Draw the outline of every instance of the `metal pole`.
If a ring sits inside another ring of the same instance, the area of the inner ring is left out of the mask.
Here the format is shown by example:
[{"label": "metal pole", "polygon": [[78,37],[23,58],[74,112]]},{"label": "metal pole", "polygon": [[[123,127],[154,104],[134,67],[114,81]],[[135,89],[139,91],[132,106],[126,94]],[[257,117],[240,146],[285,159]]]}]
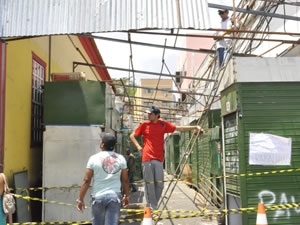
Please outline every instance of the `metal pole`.
[{"label": "metal pole", "polygon": [[5,123],[5,80],[6,76],[5,72],[6,48],[6,43],[1,41],[0,44],[0,171],[3,172],[4,170],[4,139],[5,131],[4,133]]}]

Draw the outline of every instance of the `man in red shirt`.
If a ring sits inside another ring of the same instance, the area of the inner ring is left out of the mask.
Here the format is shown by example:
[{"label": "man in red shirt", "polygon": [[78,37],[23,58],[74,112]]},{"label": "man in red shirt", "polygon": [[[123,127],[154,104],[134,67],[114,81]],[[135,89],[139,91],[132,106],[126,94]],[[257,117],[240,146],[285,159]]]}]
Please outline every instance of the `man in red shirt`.
[{"label": "man in red shirt", "polygon": [[[143,176],[145,183],[145,194],[147,205],[153,209],[157,209],[158,203],[162,193],[164,185],[163,163],[164,159],[164,134],[168,133],[172,133],[176,130],[182,132],[192,130],[201,131],[201,126],[177,126],[165,120],[160,119],[160,110],[157,106],[153,106],[147,111],[149,120],[143,122],[131,133],[130,138],[133,143],[136,147],[138,151],[142,152],[142,164]],[[135,137],[138,136],[143,136],[143,147],[139,144]]]}]

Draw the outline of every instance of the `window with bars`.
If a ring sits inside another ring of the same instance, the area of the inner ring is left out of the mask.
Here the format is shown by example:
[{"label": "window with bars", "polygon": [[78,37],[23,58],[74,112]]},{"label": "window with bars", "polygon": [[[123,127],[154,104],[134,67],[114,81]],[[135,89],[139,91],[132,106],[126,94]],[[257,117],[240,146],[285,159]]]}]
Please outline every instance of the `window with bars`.
[{"label": "window with bars", "polygon": [[43,137],[43,128],[42,124],[43,118],[43,90],[45,78],[45,71],[46,63],[45,63],[37,56],[33,54],[32,65],[32,93],[31,114],[31,146],[38,146],[42,145]]}]

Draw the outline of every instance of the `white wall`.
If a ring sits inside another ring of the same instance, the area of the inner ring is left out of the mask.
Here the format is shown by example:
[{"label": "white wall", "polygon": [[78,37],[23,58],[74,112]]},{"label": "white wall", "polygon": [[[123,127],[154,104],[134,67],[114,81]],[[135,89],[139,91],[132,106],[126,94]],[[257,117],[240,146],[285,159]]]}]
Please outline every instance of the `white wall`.
[{"label": "white wall", "polygon": [[85,198],[85,203],[89,208],[83,213],[78,212],[76,208],[76,199],[78,198],[79,190],[78,186],[80,186],[85,172],[86,166],[89,156],[100,151],[99,147],[101,130],[100,127],[95,125],[96,126],[46,126],[46,129],[44,133],[43,166],[43,187],[46,187],[43,191],[43,199],[50,201],[54,201],[57,203],[52,203],[44,202],[42,217],[44,222],[63,221],[90,221],[91,215],[89,204],[90,198],[88,192]]}]

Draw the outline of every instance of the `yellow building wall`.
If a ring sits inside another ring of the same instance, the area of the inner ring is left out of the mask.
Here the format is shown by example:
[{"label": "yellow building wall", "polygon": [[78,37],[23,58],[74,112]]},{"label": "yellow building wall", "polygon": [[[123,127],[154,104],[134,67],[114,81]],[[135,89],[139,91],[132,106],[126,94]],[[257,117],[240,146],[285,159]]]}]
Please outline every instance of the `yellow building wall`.
[{"label": "yellow building wall", "polygon": [[[17,172],[24,171],[28,171],[30,185],[40,184],[42,176],[42,148],[31,148],[30,144],[31,124],[31,112],[32,70],[32,52],[46,63],[46,81],[49,81],[49,74],[54,73],[72,72],[73,68],[73,61],[86,62],[90,63],[87,55],[82,48],[80,42],[76,36],[65,36],[42,37],[12,41],[7,41],[6,74],[5,111],[5,126],[4,149],[4,169],[10,184],[12,181],[12,175]],[[77,72],[81,71],[85,72],[88,80],[98,80],[95,70],[85,66],[78,66],[75,71]]]}]

